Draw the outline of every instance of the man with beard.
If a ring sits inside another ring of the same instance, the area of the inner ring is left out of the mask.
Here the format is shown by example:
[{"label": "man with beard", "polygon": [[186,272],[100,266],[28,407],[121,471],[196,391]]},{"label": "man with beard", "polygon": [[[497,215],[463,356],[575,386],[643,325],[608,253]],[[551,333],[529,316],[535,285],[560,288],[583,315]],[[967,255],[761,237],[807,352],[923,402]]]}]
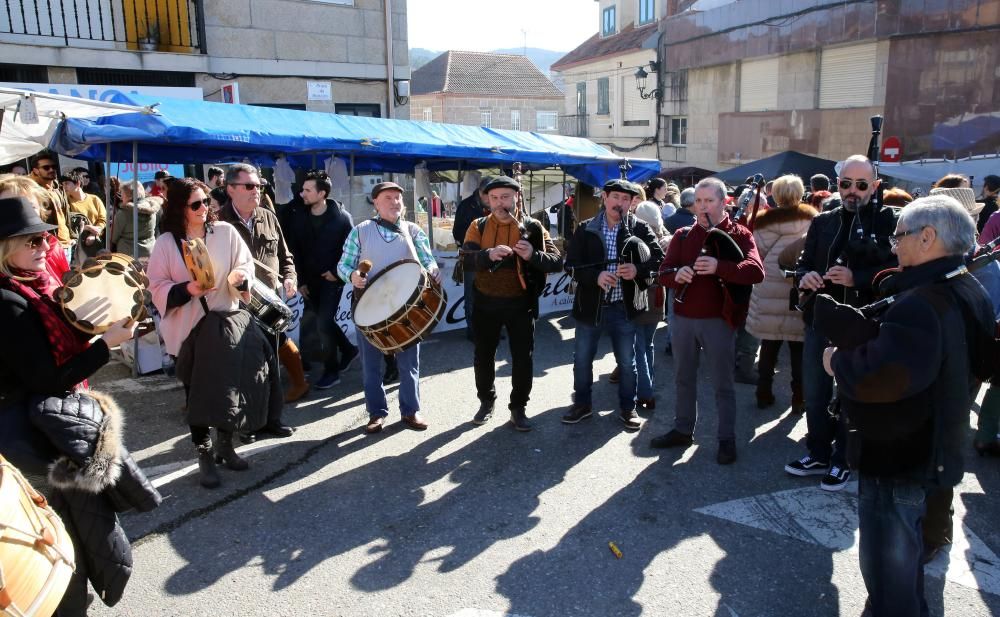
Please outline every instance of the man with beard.
[{"label": "man with beard", "polygon": [[[859,307],[873,300],[872,280],[878,272],[898,265],[889,241],[895,229],[899,210],[888,207],[875,208],[871,200],[880,183],[870,160],[863,155],[853,155],[843,162],[837,184],[842,205],[815,217],[808,230],[804,248],[797,264],[796,277],[799,289],[808,294],[824,293],[841,303]],[[808,431],[807,440],[808,455],[786,465],[785,472],[800,477],[822,475],[821,488],[830,491],[841,490],[851,477],[845,458],[845,425],[842,418],[831,416],[828,410],[832,395],[833,380],[822,368],[823,351],[830,342],[812,327],[812,304],[808,303],[804,316],[806,324],[803,354],[803,382]]]}]

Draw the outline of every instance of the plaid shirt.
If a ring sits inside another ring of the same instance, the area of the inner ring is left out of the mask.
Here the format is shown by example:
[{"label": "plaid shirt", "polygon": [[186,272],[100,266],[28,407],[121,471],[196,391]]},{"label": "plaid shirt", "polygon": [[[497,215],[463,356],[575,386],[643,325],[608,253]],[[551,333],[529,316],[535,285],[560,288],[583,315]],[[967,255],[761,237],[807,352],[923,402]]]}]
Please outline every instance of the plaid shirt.
[{"label": "plaid shirt", "polygon": [[[360,258],[361,248],[359,238],[359,229],[356,225],[351,231],[346,240],[342,256],[337,268],[337,273],[344,282],[351,284],[350,276],[357,268]],[[423,267],[429,271],[436,269],[437,265],[432,253],[428,238],[419,227],[414,238],[414,246],[419,260]],[[378,233],[388,242],[394,240],[399,234],[375,222]],[[405,221],[400,220],[402,225]]]},{"label": "plaid shirt", "polygon": [[[607,272],[615,273],[617,269],[618,258],[617,241],[617,237],[621,226],[621,222],[611,228],[608,227],[606,216],[602,221],[602,232],[606,248],[606,256],[608,263]],[[619,278],[615,287],[611,290],[610,295],[606,301],[609,304],[623,300],[623,295],[621,279]],[[613,263],[615,267],[610,267]]]}]

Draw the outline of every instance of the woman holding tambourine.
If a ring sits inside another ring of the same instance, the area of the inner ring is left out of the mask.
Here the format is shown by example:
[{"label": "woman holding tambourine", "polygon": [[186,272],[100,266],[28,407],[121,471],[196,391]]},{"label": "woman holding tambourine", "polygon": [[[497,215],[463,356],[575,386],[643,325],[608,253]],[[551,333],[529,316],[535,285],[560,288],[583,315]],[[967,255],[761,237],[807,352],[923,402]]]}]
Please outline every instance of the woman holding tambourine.
[{"label": "woman holding tambourine", "polygon": [[[249,464],[233,450],[232,432],[244,428],[255,429],[262,409],[265,415],[270,391],[269,384],[252,371],[268,363],[267,343],[247,312],[240,309],[240,299],[249,297],[246,290],[253,277],[253,262],[249,249],[232,226],[217,220],[216,213],[209,208],[208,187],[196,179],[184,178],[169,181],[160,227],[163,233],[155,243],[147,269],[153,301],[162,317],[160,326],[167,353],[177,357],[177,372],[187,392],[187,419],[198,454],[201,484],[207,488],[217,487],[221,482],[215,463],[224,463],[232,470],[246,470]],[[210,430],[213,426],[219,432],[213,449]],[[195,247],[195,264],[189,265],[191,252],[187,247]],[[245,390],[246,400],[241,400],[240,390]]]},{"label": "woman holding tambourine", "polygon": [[[112,606],[123,593],[128,573],[111,566],[97,570],[90,567],[95,554],[104,563],[131,564],[127,540],[114,515],[119,509],[107,498],[108,492],[120,488],[122,479],[129,475],[142,485],[140,498],[155,506],[160,498],[137,469],[135,475],[123,470],[125,452],[120,429],[120,413],[109,397],[89,391],[86,380],[109,361],[109,349],[130,339],[137,325],[127,318],[115,323],[96,341],[72,327],[51,295],[53,289],[47,269],[48,253],[53,249],[49,233],[57,227],[42,222],[33,203],[23,196],[0,199],[0,428],[0,451],[48,500],[63,519],[75,550],[75,571],[55,613],[60,616],[87,614],[89,578],[105,603]],[[17,584],[17,576],[31,576],[25,569],[5,572]]]}]

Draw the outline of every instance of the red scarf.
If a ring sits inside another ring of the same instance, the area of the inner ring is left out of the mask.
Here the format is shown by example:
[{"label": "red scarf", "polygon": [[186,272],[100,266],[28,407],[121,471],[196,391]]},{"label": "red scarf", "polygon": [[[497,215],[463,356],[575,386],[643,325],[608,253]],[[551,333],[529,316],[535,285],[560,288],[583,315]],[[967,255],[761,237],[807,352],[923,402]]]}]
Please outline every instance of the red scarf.
[{"label": "red scarf", "polygon": [[[50,285],[50,277],[44,273],[14,271],[16,278],[0,276],[0,286],[9,290],[23,297],[40,318],[48,340],[55,364],[60,367],[72,358],[89,348],[89,341],[79,332],[71,327],[62,315],[61,309],[47,291]],[[89,387],[85,380],[74,386],[74,390]]]}]

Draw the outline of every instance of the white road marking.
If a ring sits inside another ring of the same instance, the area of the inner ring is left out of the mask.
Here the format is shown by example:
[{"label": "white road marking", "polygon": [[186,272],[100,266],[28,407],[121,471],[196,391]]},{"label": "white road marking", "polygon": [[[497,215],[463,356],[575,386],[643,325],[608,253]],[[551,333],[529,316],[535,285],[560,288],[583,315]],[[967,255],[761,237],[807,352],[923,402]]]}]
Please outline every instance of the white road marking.
[{"label": "white road marking", "polygon": [[[857,553],[857,483],[852,481],[844,491],[830,492],[814,487],[787,490],[720,503],[696,509],[700,513],[819,545],[838,551],[847,550]],[[953,545],[925,567],[925,573],[980,591],[1000,596],[1000,561],[991,549],[965,524],[956,525]],[[961,521],[965,512],[960,499],[955,499],[956,519]]]},{"label": "white road marking", "polygon": [[96,390],[111,394],[124,392],[137,394],[178,389],[182,389],[182,384],[175,378],[162,375],[157,375],[139,378],[125,378],[96,384]]}]

